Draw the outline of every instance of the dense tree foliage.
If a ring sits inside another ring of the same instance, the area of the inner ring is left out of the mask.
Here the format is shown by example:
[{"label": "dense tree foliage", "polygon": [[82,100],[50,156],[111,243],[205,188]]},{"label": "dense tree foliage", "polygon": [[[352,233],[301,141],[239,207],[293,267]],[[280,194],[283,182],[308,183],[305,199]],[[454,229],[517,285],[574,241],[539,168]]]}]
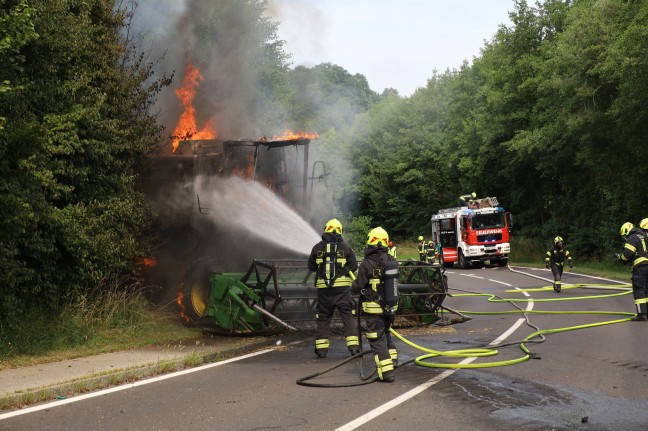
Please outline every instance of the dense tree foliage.
[{"label": "dense tree foliage", "polygon": [[4,27],[0,60],[3,64],[1,80],[11,87],[11,91],[0,92],[0,116],[6,119],[0,138],[0,277],[2,284],[0,303],[0,328],[4,333],[22,314],[35,307],[54,312],[76,296],[99,286],[105,279],[133,271],[135,257],[144,254],[138,238],[148,222],[146,207],[137,189],[139,175],[143,171],[145,156],[158,141],[159,126],[148,111],[153,98],[165,81],[152,79],[150,65],[144,64],[119,35],[129,18],[127,11],[114,7],[114,1],[99,0],[85,1],[50,0],[12,1],[2,1],[1,21],[14,27]]},{"label": "dense tree foliage", "polygon": [[648,3],[616,0],[592,0],[570,1],[548,0],[531,7],[526,1],[515,1],[510,26],[503,26],[472,63],[430,78],[427,86],[406,99],[385,99],[358,120],[344,138],[350,159],[354,161],[356,177],[346,190],[362,213],[399,234],[413,236],[429,231],[429,216],[438,209],[456,205],[458,195],[471,191],[496,196],[517,218],[517,234],[540,237],[565,236],[574,252],[595,257],[607,255],[618,246],[620,224],[628,220],[637,223],[648,214],[648,206],[642,184],[648,169],[644,159],[648,122],[648,88],[645,84],[648,73]]}]

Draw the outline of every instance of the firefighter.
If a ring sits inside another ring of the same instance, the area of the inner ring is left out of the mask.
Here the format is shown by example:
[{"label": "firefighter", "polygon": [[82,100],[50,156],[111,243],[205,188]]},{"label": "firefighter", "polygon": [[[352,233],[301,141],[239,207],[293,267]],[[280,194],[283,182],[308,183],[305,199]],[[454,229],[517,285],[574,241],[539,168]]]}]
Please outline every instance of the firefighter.
[{"label": "firefighter", "polygon": [[373,229],[368,233],[367,246],[364,251],[364,258],[360,265],[356,282],[359,290],[362,303],[362,313],[367,331],[366,335],[373,353],[379,379],[385,382],[391,382],[395,381],[394,369],[397,364],[398,354],[389,330],[393,323],[398,304],[398,291],[397,287],[398,271],[398,262],[386,251],[389,240],[388,234],[381,226]]},{"label": "firefighter", "polygon": [[317,329],[315,344],[315,352],[318,358],[325,358],[330,345],[329,334],[332,317],[336,307],[343,322],[346,345],[351,355],[359,354],[359,342],[355,317],[354,302],[351,296],[350,288],[352,281],[353,273],[358,267],[357,259],[351,247],[342,237],[342,224],[336,219],[331,219],[326,223],[321,241],[314,246],[308,260],[308,269],[315,273],[315,283],[318,301],[316,309]]},{"label": "firefighter", "polygon": [[389,242],[388,253],[396,259],[397,257],[397,249],[395,245],[394,245],[392,241]]},{"label": "firefighter", "polygon": [[645,218],[641,220],[640,224],[640,228],[648,235],[648,218]]},{"label": "firefighter", "polygon": [[[634,301],[637,311],[637,315],[630,320],[637,321],[648,321],[648,301],[647,297],[648,281],[648,250],[646,232],[639,228],[634,227],[633,223],[627,222],[621,226],[620,233],[625,242],[623,252],[619,255],[619,259],[623,262],[632,262],[632,285]],[[648,220],[644,219],[640,224],[640,228],[645,223],[648,228]]]},{"label": "firefighter", "polygon": [[418,239],[419,243],[418,245],[419,261],[424,262],[426,262],[427,255],[426,244],[423,236],[419,236]]},{"label": "firefighter", "polygon": [[433,241],[431,239],[428,243],[426,248],[427,260],[428,263],[435,263],[435,260],[436,248]]},{"label": "firefighter", "polygon": [[469,194],[465,194],[461,196],[460,196],[459,200],[460,202],[460,206],[465,207],[473,207],[477,198],[477,196],[475,192],[473,192]]},{"label": "firefighter", "polygon": [[547,251],[545,259],[546,268],[551,269],[554,279],[553,288],[555,292],[559,293],[561,290],[561,279],[563,272],[565,260],[569,265],[571,269],[574,266],[569,251],[565,248],[563,238],[559,236],[556,236],[553,241],[554,244],[551,250]]}]

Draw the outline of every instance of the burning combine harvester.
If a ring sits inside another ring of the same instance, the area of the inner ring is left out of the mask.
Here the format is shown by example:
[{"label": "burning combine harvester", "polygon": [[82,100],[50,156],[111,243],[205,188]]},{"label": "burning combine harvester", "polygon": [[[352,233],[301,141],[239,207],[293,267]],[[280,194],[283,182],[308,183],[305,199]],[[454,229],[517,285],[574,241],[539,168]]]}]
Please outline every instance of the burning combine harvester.
[{"label": "burning combine harvester", "polygon": [[[320,223],[309,216],[313,186],[327,176],[324,162],[314,162],[309,176],[308,149],[311,137],[295,137],[267,140],[182,140],[173,154],[155,156],[151,160],[151,180],[147,192],[148,199],[157,214],[154,230],[157,236],[155,257],[157,264],[148,276],[150,285],[167,287],[160,290],[159,302],[177,301],[182,319],[212,333],[238,335],[268,333],[305,327],[315,321],[317,295],[313,274],[307,268],[308,253],[318,238],[304,219]],[[397,324],[433,323],[438,321],[447,290],[447,281],[440,266],[404,260],[400,265],[399,288],[401,295]],[[263,188],[272,201],[257,202],[261,195],[249,193],[249,189],[240,185],[246,183]],[[300,223],[307,226],[311,236],[300,238]],[[294,218],[272,222],[288,213],[295,213]],[[285,247],[290,238],[300,246]],[[280,206],[280,214],[273,214],[270,207]]]}]

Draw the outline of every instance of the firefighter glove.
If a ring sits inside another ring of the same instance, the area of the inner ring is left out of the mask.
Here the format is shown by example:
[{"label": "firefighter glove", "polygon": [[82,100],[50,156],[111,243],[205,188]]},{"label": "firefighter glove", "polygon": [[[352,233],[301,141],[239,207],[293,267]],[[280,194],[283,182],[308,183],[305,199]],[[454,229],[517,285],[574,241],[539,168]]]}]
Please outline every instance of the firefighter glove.
[{"label": "firefighter glove", "polygon": [[569,267],[572,268],[573,268],[573,263],[570,259],[569,263]]},{"label": "firefighter glove", "polygon": [[353,281],[351,285],[351,294],[354,295],[359,295],[360,293],[360,289],[358,284],[357,281]]},{"label": "firefighter glove", "polygon": [[550,265],[548,264],[546,264],[546,269],[550,269]]},{"label": "firefighter glove", "polygon": [[621,258],[620,254],[619,253],[615,253],[614,255],[616,259],[620,260]]}]

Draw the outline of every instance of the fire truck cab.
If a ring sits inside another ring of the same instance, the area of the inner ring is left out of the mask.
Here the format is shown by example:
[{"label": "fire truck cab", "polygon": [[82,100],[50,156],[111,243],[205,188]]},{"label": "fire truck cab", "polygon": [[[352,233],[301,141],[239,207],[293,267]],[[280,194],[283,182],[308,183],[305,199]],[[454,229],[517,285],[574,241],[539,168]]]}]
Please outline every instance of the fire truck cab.
[{"label": "fire truck cab", "polygon": [[483,266],[484,262],[488,261],[492,264],[503,266],[507,265],[510,251],[509,230],[512,219],[511,214],[501,208],[495,196],[476,200],[471,207],[461,207],[442,209],[431,217],[432,236],[435,242],[440,245],[439,263],[446,267],[451,267],[456,262],[460,268],[468,268],[472,266]]}]

